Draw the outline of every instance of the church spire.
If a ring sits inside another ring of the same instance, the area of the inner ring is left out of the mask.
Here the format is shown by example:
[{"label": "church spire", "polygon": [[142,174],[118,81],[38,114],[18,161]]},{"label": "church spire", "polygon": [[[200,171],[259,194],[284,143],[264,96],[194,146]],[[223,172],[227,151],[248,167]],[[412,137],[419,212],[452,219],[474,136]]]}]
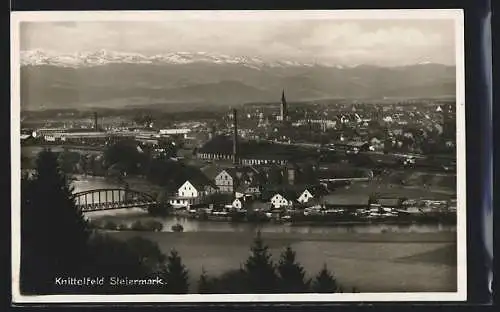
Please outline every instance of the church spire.
[{"label": "church spire", "polygon": [[281,106],[281,120],[284,121],[288,119],[288,115],[287,104],[285,96],[284,88],[282,91]]}]

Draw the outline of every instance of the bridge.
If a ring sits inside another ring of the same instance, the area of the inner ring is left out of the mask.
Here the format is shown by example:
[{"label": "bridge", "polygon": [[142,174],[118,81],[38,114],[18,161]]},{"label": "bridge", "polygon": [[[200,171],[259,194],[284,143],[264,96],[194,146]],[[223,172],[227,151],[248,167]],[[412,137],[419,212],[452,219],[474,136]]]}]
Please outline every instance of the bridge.
[{"label": "bridge", "polygon": [[83,212],[88,212],[116,209],[131,208],[136,207],[146,209],[152,205],[156,205],[157,201],[152,195],[139,191],[121,188],[109,188],[105,189],[96,189],[75,193],[73,194],[73,198],[77,207]]}]

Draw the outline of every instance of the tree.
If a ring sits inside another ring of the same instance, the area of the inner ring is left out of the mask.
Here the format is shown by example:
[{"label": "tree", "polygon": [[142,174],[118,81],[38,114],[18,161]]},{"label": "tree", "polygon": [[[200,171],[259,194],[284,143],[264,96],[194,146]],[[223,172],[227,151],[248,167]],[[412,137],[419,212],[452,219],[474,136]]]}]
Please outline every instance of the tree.
[{"label": "tree", "polygon": [[79,161],[78,166],[83,174],[87,174],[89,170],[89,155],[87,154],[83,155],[81,155]]},{"label": "tree", "polygon": [[40,152],[36,161],[36,172],[32,178],[24,177],[21,182],[22,187],[21,200],[21,291],[25,293],[45,294],[54,292],[55,288],[54,278],[62,276],[76,276],[83,272],[88,255],[88,241],[90,233],[81,211],[76,207],[72,197],[72,190],[65,175],[61,172],[56,155],[49,150]]},{"label": "tree", "polygon": [[323,268],[318,274],[313,282],[312,288],[314,292],[319,293],[332,293],[337,292],[339,288],[338,287],[336,280],[332,274],[327,268],[326,263]]},{"label": "tree", "polygon": [[300,264],[296,262],[296,253],[288,245],[281,255],[277,270],[279,274],[280,290],[284,293],[301,293],[306,292],[309,288],[310,280],[305,281],[305,273],[304,269]]},{"label": "tree", "polygon": [[172,211],[172,206],[169,202],[168,190],[163,190],[158,194],[157,199],[157,203],[148,207],[148,211],[150,215],[157,216],[168,216]]},{"label": "tree", "polygon": [[201,294],[205,294],[214,293],[213,284],[212,286],[213,282],[210,278],[206,273],[206,272],[203,267],[202,269],[202,273],[198,282],[198,292]]},{"label": "tree", "polygon": [[314,169],[313,165],[309,164],[305,166],[304,167],[300,176],[299,174],[299,179],[301,183],[308,184],[313,184],[317,182],[317,175]]},{"label": "tree", "polygon": [[283,184],[284,180],[283,173],[281,168],[273,168],[268,172],[266,180],[268,184],[273,185],[279,185]]},{"label": "tree", "polygon": [[260,231],[259,230],[251,248],[251,254],[245,264],[245,270],[250,291],[254,293],[264,293],[275,292],[277,289],[277,281],[278,279],[276,274],[274,265],[271,258],[271,254],[269,253],[268,248],[263,242]]},{"label": "tree", "polygon": [[251,292],[248,286],[247,275],[244,269],[240,268],[235,270],[230,270],[226,272],[216,278],[211,278],[211,287],[213,287],[214,293],[237,294],[242,294]]},{"label": "tree", "polygon": [[137,173],[140,164],[144,161],[145,157],[138,151],[137,146],[134,141],[120,141],[108,146],[104,152],[104,160],[108,167],[114,164],[119,164],[123,167],[126,172],[133,173]]},{"label": "tree", "polygon": [[137,124],[145,127],[149,127],[152,124],[153,120],[152,116],[149,114],[144,114],[140,115],[134,116],[133,121]]},{"label": "tree", "polygon": [[140,264],[148,274],[153,274],[165,271],[165,262],[167,258],[160,250],[158,244],[154,242],[144,238],[140,237],[134,237],[127,240],[127,244],[132,251],[137,254],[140,261]]},{"label": "tree", "polygon": [[166,272],[165,274],[167,286],[167,293],[176,294],[187,294],[189,285],[188,282],[188,272],[186,268],[182,263],[181,258],[176,250],[172,250],[167,260]]},{"label": "tree", "polygon": [[72,152],[66,149],[65,149],[58,155],[58,160],[60,164],[60,167],[64,173],[72,173],[75,171],[76,167],[79,162],[80,158],[80,154],[76,152]]}]

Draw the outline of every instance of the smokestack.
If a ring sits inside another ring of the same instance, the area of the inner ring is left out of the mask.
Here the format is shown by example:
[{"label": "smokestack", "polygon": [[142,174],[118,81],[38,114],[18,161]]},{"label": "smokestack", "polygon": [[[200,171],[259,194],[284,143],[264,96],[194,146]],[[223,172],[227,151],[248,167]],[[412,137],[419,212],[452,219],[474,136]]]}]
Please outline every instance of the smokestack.
[{"label": "smokestack", "polygon": [[233,109],[233,124],[234,128],[233,133],[233,162],[236,166],[237,165],[239,160],[238,157],[238,137],[237,118],[237,110],[235,109]]},{"label": "smokestack", "polygon": [[97,131],[98,131],[98,116],[97,112],[94,112],[94,130]]}]

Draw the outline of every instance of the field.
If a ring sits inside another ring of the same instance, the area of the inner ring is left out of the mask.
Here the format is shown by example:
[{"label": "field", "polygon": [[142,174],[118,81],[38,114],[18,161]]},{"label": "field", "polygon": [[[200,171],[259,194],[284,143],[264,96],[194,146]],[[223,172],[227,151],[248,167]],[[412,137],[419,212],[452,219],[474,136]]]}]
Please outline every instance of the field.
[{"label": "field", "polygon": [[419,198],[443,200],[456,198],[456,192],[455,188],[450,186],[455,185],[456,176],[434,174],[418,172],[406,173],[395,172],[385,176],[379,176],[368,182],[354,182],[350,185],[335,190],[336,194],[368,195],[376,193],[383,196],[400,197],[405,197],[415,199]]},{"label": "field", "polygon": [[[361,292],[456,292],[456,246],[454,233],[400,234],[395,233],[385,234],[337,234],[327,237],[319,235],[294,235],[275,233],[264,233],[263,237],[276,262],[281,251],[288,243],[297,253],[297,258],[304,266],[309,276],[315,274],[325,264],[333,271],[340,284],[348,291],[355,287]],[[188,233],[149,233],[115,232],[110,235],[123,239],[138,235],[151,239],[159,244],[161,250],[166,253],[175,248],[182,257],[183,261],[190,271],[190,281],[193,291],[203,267],[209,274],[219,274],[227,270],[239,268],[248,256],[253,236],[249,233],[202,232]]]}]

